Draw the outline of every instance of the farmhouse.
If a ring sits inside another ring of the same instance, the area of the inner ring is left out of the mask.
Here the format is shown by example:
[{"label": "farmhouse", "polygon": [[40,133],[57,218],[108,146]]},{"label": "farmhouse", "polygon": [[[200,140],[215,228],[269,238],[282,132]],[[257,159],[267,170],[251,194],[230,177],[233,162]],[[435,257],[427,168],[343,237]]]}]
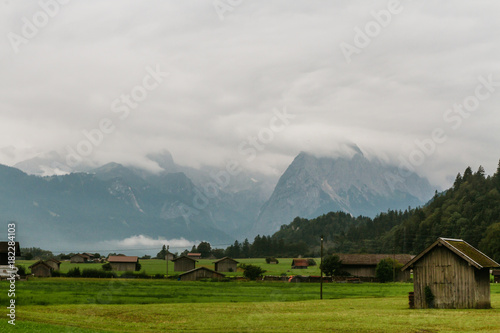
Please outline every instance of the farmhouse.
[{"label": "farmhouse", "polygon": [[87,255],[83,254],[75,254],[70,258],[70,262],[73,263],[84,263],[88,262],[89,258]]},{"label": "farmhouse", "polygon": [[307,269],[309,265],[307,259],[293,259],[292,262],[291,267],[292,265],[292,269]]},{"label": "farmhouse", "polygon": [[171,260],[174,264],[174,271],[183,272],[189,271],[194,269],[195,267],[195,263],[198,261],[194,259],[186,256],[182,256],[175,259]]},{"label": "farmhouse", "polygon": [[110,264],[113,271],[135,271],[138,263],[138,257],[136,256],[109,256],[107,260]]},{"label": "farmhouse", "polygon": [[54,271],[59,271],[61,262],[54,258],[52,258],[45,261],[45,263],[51,267]]},{"label": "farmhouse", "polygon": [[235,272],[237,271],[237,267],[238,261],[228,257],[224,257],[224,258],[218,260],[214,262],[216,272]]},{"label": "farmhouse", "polygon": [[41,260],[28,267],[29,268],[34,276],[39,277],[51,277],[53,268],[48,264]]},{"label": "farmhouse", "polygon": [[212,270],[205,267],[198,267],[200,268],[193,269],[184,273],[180,274],[179,277],[181,281],[196,281],[202,279],[208,278],[213,279],[220,279],[225,277],[225,275],[221,273]]},{"label": "farmhouse", "polygon": [[[394,259],[400,264],[404,265],[411,260],[414,256],[407,254],[338,254],[341,261],[341,270],[348,273],[352,276],[357,277],[370,278],[375,279],[376,275],[376,266],[381,260],[389,258]],[[410,271],[406,272],[397,272],[396,280],[401,281],[408,281],[410,277]]]},{"label": "farmhouse", "polygon": [[435,242],[405,265],[402,270],[413,269],[414,287],[414,308],[490,308],[490,268],[496,268],[500,265],[461,239],[438,238]]},{"label": "farmhouse", "polygon": [[[8,250],[10,249],[9,248],[8,242],[0,242],[0,265],[8,265],[9,263],[8,256],[9,258],[9,252],[13,252]],[[14,248],[15,250],[15,255],[16,257],[21,255],[20,246],[19,247],[19,242],[15,242]],[[10,250],[12,250],[12,246],[11,248]]]}]

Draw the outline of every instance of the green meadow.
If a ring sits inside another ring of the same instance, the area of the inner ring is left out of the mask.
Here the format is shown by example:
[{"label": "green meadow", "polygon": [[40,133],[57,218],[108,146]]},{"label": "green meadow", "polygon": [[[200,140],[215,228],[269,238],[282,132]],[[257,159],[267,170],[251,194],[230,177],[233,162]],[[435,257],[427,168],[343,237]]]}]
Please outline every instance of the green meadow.
[{"label": "green meadow", "polygon": [[[218,332],[458,332],[500,332],[500,285],[492,284],[492,310],[409,310],[407,294],[414,288],[410,283],[363,283],[359,284],[327,283],[323,285],[323,300],[319,300],[319,283],[251,282],[184,282],[172,280],[128,279],[34,278],[27,281],[16,282],[16,326],[8,325],[6,315],[0,322],[0,331],[5,332]],[[0,292],[0,304],[7,304],[7,293]],[[1,281],[0,288],[5,291],[8,287],[7,281]]]},{"label": "green meadow", "polygon": [[[267,264],[264,258],[250,258],[248,259],[238,259],[238,262],[248,264],[252,264],[260,266],[266,271],[265,275],[279,275],[283,274],[290,275],[320,275],[319,264],[319,259],[315,259],[318,265],[309,267],[306,269],[291,269],[292,258],[279,258],[279,264]],[[158,274],[166,274],[167,268],[166,260],[152,259],[140,259],[141,270],[151,275]],[[102,264],[92,263],[81,263],[79,264],[62,261],[60,268],[61,272],[66,273],[72,268],[77,267],[81,270],[87,268],[98,269],[102,268]],[[214,259],[201,259],[196,263],[196,267],[204,266],[213,269],[214,267]],[[27,261],[18,261],[17,264],[23,266],[27,269],[32,264],[37,262],[33,260]],[[174,271],[174,262],[168,262],[168,271],[170,275],[182,273]],[[224,273],[228,276],[242,276],[243,272],[239,269],[238,272],[234,272]]]}]

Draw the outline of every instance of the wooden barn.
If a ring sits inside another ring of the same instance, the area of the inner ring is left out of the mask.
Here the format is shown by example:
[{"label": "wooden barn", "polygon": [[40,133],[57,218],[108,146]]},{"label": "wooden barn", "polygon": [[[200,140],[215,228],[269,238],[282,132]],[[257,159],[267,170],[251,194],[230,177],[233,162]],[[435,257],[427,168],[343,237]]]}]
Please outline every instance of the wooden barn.
[{"label": "wooden barn", "polygon": [[[13,251],[9,251],[9,247],[8,242],[4,241],[6,242],[0,242],[0,265],[6,265],[10,264],[8,262],[9,252]],[[19,242],[15,242],[14,248],[15,250],[15,256],[17,257],[21,256],[20,245],[19,247]]]},{"label": "wooden barn", "polygon": [[182,281],[196,281],[202,279],[208,278],[213,279],[220,279],[225,277],[225,275],[221,273],[212,270],[205,267],[198,267],[200,268],[193,269],[179,275],[179,279]]},{"label": "wooden barn", "polygon": [[[341,270],[348,273],[352,276],[356,277],[369,278],[375,279],[376,275],[376,267],[381,260],[389,258],[394,259],[400,264],[404,265],[410,261],[414,256],[407,254],[338,254],[341,261]],[[408,281],[410,278],[410,272],[400,272],[397,273],[396,281]]]},{"label": "wooden barn", "polygon": [[165,256],[165,260],[169,260],[169,261],[173,260],[175,256],[174,255],[174,254],[168,251],[167,251]]},{"label": "wooden barn", "polygon": [[463,240],[459,239],[439,238],[435,242],[405,265],[402,270],[413,269],[414,289],[414,308],[490,308],[490,268],[500,267],[496,262]]},{"label": "wooden barn", "polygon": [[28,267],[30,269],[32,274],[37,277],[51,277],[53,268],[48,264],[41,260],[37,262]]},{"label": "wooden barn", "polygon": [[58,271],[60,270],[60,266],[61,262],[54,258],[50,258],[52,259],[45,260],[45,263],[52,267],[53,271]]},{"label": "wooden barn", "polygon": [[228,257],[224,257],[224,258],[218,260],[214,262],[216,272],[235,272],[237,271],[237,267],[238,261]]},{"label": "wooden barn", "polygon": [[308,260],[309,259],[293,259],[292,262],[291,267],[292,265],[292,269],[307,269],[309,265]]},{"label": "wooden barn", "polygon": [[174,264],[174,271],[183,272],[189,271],[194,269],[196,264],[197,260],[194,259],[186,256],[182,256],[175,259],[171,260]]},{"label": "wooden barn", "polygon": [[84,263],[88,262],[89,258],[87,255],[81,254],[75,254],[70,258],[70,262],[73,263]]},{"label": "wooden barn", "polygon": [[109,256],[107,259],[111,266],[113,271],[135,271],[138,263],[138,257],[136,256]]}]

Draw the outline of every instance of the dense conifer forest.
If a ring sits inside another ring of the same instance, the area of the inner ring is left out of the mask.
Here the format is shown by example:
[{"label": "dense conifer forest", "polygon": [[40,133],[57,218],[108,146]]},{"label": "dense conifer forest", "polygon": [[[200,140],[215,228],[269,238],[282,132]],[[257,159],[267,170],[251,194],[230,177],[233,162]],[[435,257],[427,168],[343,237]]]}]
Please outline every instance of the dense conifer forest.
[{"label": "dense conifer forest", "polygon": [[381,213],[372,219],[367,217],[355,217],[343,212],[331,212],[313,219],[296,218],[288,225],[281,226],[280,230],[271,236],[257,236],[253,243],[245,242],[236,242],[225,250],[226,255],[234,257],[293,256],[302,255],[315,257],[319,254],[320,238],[323,234],[326,253],[408,253],[417,254],[435,241],[439,237],[460,238],[478,248],[497,261],[500,261],[500,162],[498,168],[493,176],[486,176],[482,166],[474,173],[469,166],[462,174],[458,174],[452,187],[441,193],[437,193],[424,207],[410,208],[404,211],[389,211]]}]

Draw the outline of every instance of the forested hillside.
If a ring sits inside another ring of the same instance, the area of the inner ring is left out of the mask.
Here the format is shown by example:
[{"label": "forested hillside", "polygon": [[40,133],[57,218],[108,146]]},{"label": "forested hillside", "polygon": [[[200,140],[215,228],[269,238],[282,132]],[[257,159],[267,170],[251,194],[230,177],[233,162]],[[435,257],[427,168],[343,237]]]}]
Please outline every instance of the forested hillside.
[{"label": "forested hillside", "polygon": [[273,235],[272,239],[293,248],[292,244],[305,242],[309,247],[309,255],[319,253],[320,235],[324,235],[326,252],[346,253],[410,253],[417,254],[440,237],[460,238],[477,247],[496,260],[500,261],[500,164],[494,176],[485,176],[484,170],[481,166],[474,174],[469,166],[463,174],[458,174],[453,186],[448,190],[436,195],[426,206],[400,211],[390,211],[380,214],[373,219],[365,217],[354,217],[342,212],[332,212],[310,220],[296,217],[290,225],[283,225],[280,230]]}]

